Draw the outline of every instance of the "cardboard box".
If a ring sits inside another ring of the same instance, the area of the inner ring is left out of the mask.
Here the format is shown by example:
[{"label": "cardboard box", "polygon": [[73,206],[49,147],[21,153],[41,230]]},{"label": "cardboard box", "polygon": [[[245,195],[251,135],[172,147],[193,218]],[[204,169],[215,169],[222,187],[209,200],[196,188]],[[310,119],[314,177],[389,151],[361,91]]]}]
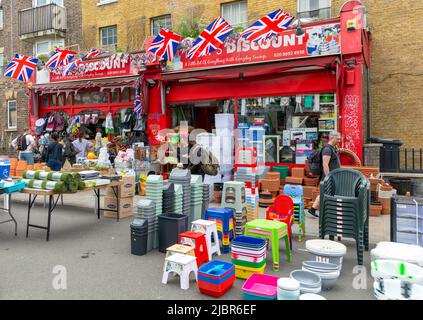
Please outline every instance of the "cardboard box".
[{"label": "cardboard box", "polygon": [[[133,206],[134,200],[133,196],[128,198],[120,198],[119,201],[119,214],[120,218],[124,218],[128,217],[133,216]],[[106,196],[105,198],[104,196],[104,201],[103,208],[106,209],[116,210],[116,209],[118,205],[117,203],[118,201],[115,196],[111,197]],[[115,218],[115,220],[117,216],[117,212],[103,211],[105,219],[106,218]]]},{"label": "cardboard box", "polygon": [[[119,198],[125,198],[134,197],[135,195],[135,177],[122,177],[122,181],[121,179],[122,184],[118,188],[118,194]],[[115,193],[111,187],[107,187],[106,190],[106,197],[115,197]]]}]

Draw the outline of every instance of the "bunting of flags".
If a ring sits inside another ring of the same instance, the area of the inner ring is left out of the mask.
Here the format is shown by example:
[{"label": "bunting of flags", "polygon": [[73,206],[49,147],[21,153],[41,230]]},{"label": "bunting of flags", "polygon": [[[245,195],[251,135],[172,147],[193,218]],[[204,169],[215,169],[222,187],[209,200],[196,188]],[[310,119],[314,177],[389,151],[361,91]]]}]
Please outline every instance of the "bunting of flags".
[{"label": "bunting of flags", "polygon": [[153,41],[149,47],[147,51],[150,52],[156,56],[161,58],[165,60],[172,61],[177,52],[179,45],[183,38],[172,31],[166,29],[162,29],[157,36]]},{"label": "bunting of flags", "polygon": [[232,33],[233,29],[222,17],[218,17],[205,29],[203,31],[196,40],[193,45],[187,56],[188,59],[192,59],[196,57],[202,57],[208,55],[222,47],[227,37]]},{"label": "bunting of flags", "polygon": [[91,50],[80,58],[76,60],[65,66],[64,66],[62,74],[65,76],[69,75],[72,71],[74,69],[80,65],[83,61],[90,58],[94,58],[104,53],[104,52],[101,51],[96,49],[91,49]]},{"label": "bunting of flags", "polygon": [[10,77],[27,83],[31,77],[31,76],[37,65],[38,59],[28,56],[16,54],[7,66],[4,73],[4,77]]},{"label": "bunting of flags", "polygon": [[294,17],[290,15],[286,12],[279,8],[278,10],[267,15],[263,17],[258,20],[244,31],[241,36],[247,40],[256,42],[263,41],[271,37],[279,34],[285,30],[293,21]]},{"label": "bunting of flags", "polygon": [[54,52],[51,54],[49,60],[45,63],[46,67],[51,68],[56,68],[60,66],[67,65],[68,65],[77,53],[69,50],[56,48]]}]

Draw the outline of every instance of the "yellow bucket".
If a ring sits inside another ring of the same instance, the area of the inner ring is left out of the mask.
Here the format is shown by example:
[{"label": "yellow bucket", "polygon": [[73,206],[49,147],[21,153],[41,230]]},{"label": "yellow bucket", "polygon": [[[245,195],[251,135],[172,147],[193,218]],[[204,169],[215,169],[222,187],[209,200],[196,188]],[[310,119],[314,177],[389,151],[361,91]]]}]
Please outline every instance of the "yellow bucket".
[{"label": "yellow bucket", "polygon": [[266,267],[266,264],[264,264],[261,268],[255,269],[257,268],[253,268],[241,266],[235,266],[235,274],[236,278],[244,279],[248,279],[252,274],[256,273],[260,274],[264,274],[264,271]]}]

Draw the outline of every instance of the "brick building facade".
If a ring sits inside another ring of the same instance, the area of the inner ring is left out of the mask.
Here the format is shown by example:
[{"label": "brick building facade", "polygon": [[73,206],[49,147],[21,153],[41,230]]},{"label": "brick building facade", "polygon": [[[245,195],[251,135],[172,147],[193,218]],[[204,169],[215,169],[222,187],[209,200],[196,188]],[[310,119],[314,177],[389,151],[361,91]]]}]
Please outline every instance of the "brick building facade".
[{"label": "brick building facade", "polygon": [[[371,52],[371,79],[370,136],[389,137],[402,140],[407,147],[423,147],[423,130],[420,124],[423,120],[423,113],[415,111],[423,99],[422,80],[423,64],[415,61],[420,55],[423,39],[417,35],[423,29],[418,27],[420,17],[423,12],[423,1],[400,0],[392,2],[381,0],[363,0],[368,12],[367,21],[372,33]],[[117,51],[129,51],[141,49],[146,38],[151,35],[152,23],[155,18],[170,15],[170,23],[175,28],[180,21],[197,17],[207,23],[222,13],[222,6],[240,1],[203,0],[166,0],[159,3],[152,0],[130,0],[102,1],[82,0],[83,24],[82,28],[85,48],[101,45],[100,29],[104,27],[116,26]],[[258,18],[277,8],[279,4],[272,0],[246,0],[248,23],[252,23]],[[346,2],[342,0],[327,0],[329,7],[325,16],[338,16],[340,8]],[[286,11],[296,15],[299,8],[298,0],[286,0],[282,3]]]},{"label": "brick building facade", "polygon": [[[3,18],[3,26],[0,25],[0,62],[2,62],[0,80],[0,154],[16,154],[9,147],[11,140],[29,125],[28,97],[25,84],[14,79],[3,77],[4,67],[16,53],[33,56],[44,55],[56,46],[75,46],[71,47],[79,52],[82,39],[82,33],[81,28],[82,20],[80,0],[71,0],[55,1],[43,6],[37,6],[37,1],[31,0],[16,0],[12,1],[2,1],[0,8]],[[40,14],[44,19],[35,20]],[[12,111],[16,105],[16,112]]]}]

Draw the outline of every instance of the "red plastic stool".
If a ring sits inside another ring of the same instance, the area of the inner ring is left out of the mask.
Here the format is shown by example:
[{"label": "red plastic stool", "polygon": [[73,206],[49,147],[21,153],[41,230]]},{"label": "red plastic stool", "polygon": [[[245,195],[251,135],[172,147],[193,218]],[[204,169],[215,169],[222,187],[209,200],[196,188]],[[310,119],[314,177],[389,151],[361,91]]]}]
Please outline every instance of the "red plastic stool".
[{"label": "red plastic stool", "polygon": [[206,236],[204,233],[187,231],[178,235],[178,244],[187,245],[191,246],[195,248],[195,254],[197,262],[197,266],[200,267],[203,262],[209,262],[208,250],[207,247]]}]

